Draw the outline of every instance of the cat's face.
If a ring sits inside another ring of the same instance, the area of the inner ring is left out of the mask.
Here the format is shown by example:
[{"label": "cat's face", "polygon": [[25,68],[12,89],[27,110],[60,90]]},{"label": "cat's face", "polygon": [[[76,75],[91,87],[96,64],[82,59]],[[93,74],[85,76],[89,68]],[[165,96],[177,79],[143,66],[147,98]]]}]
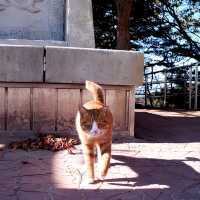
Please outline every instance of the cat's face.
[{"label": "cat's face", "polygon": [[112,126],[112,116],[108,108],[109,107],[103,107],[99,109],[95,109],[87,110],[86,108],[82,107],[79,109],[80,115],[80,124],[82,129],[89,134],[94,135],[94,136],[105,132],[109,130]]}]

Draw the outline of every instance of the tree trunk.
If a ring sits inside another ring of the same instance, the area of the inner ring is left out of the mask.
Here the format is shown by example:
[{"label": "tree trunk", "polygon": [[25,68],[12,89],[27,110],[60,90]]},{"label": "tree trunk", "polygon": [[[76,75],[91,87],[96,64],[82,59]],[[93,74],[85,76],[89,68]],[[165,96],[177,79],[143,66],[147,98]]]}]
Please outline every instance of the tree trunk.
[{"label": "tree trunk", "polygon": [[129,19],[132,8],[133,2],[133,0],[114,0],[114,1],[116,5],[118,16],[118,20],[117,37],[117,49],[122,49],[126,50],[129,49]]}]

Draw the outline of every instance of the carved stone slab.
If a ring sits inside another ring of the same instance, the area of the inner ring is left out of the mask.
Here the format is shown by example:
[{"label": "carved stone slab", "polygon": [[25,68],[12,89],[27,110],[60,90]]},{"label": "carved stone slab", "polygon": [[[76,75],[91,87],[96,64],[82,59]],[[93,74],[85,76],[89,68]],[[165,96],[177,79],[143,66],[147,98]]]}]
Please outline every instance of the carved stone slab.
[{"label": "carved stone slab", "polygon": [[64,28],[65,4],[65,0],[6,0],[0,0],[0,39],[19,39],[42,40],[64,40]]}]

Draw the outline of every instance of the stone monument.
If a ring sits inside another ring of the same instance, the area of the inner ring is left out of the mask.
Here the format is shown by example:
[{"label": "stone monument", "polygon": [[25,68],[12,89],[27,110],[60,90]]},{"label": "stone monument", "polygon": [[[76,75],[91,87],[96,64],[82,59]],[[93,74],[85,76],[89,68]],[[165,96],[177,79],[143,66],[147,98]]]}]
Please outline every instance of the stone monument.
[{"label": "stone monument", "polygon": [[18,39],[41,40],[53,40],[64,41],[64,4],[65,6],[64,0],[0,0],[0,39]]},{"label": "stone monument", "polygon": [[0,132],[10,133],[14,134],[18,132],[69,132],[74,133],[74,120],[78,105],[84,103],[91,98],[83,85],[86,79],[92,80],[104,85],[105,91],[105,103],[110,106],[114,116],[114,133],[128,133],[134,136],[134,95],[135,87],[143,82],[143,53],[134,51],[124,51],[100,49],[95,49],[94,31],[91,0],[0,0],[0,106]]},{"label": "stone monument", "polygon": [[[0,0],[0,39],[13,39],[34,40],[65,41],[67,46],[76,46],[95,47],[92,14],[92,10],[91,2],[87,0],[83,0],[79,1],[75,0],[38,0]],[[83,45],[80,43],[84,43]]]}]

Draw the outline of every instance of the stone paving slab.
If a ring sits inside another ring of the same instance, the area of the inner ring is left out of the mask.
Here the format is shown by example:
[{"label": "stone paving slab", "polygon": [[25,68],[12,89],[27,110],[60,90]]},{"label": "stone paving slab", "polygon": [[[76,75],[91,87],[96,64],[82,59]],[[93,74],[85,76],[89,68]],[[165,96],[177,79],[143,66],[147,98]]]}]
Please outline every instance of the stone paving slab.
[{"label": "stone paving slab", "polygon": [[185,143],[200,142],[200,111],[193,112],[191,111],[168,111],[148,109],[136,109],[135,118],[136,119],[135,124],[135,135],[137,138],[144,139],[145,141],[161,143],[165,142],[172,143]]},{"label": "stone paving slab", "polygon": [[96,183],[92,185],[88,185],[84,182],[85,178],[85,170],[83,157],[80,146],[78,146],[75,155],[71,155],[66,151],[62,151],[54,153],[45,150],[35,151],[10,150],[5,148],[0,151],[0,200],[29,200],[33,199],[42,200],[54,200],[73,199],[88,200],[92,199],[107,200],[151,200],[155,199],[168,200],[200,200],[200,143],[148,143],[143,140],[130,138],[125,140],[122,139],[114,141],[113,146],[111,167],[105,181]]}]

